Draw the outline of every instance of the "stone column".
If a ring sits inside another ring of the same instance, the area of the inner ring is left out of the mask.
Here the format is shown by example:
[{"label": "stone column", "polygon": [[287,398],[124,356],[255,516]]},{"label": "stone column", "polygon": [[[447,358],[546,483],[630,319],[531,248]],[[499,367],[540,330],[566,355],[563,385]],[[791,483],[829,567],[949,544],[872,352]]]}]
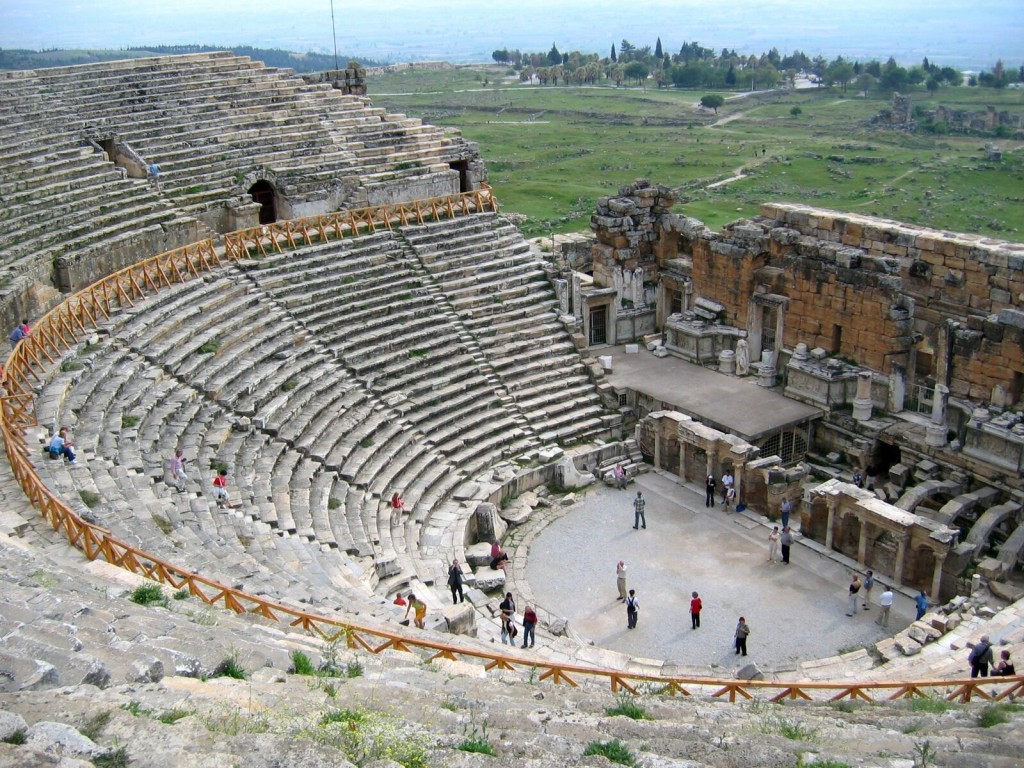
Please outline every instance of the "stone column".
[{"label": "stone column", "polygon": [[935,385],[931,418],[931,422],[928,426],[926,432],[926,442],[928,446],[939,448],[945,446],[948,428],[946,414],[950,389],[942,383]]},{"label": "stone column", "polygon": [[862,519],[861,521],[858,544],[858,554],[857,558],[860,565],[865,565],[867,560],[868,528],[869,523]]},{"label": "stone column", "polygon": [[894,414],[902,411],[904,407],[906,388],[906,372],[905,367],[893,361],[890,365],[887,408],[889,412]]},{"label": "stone column", "polygon": [[682,480],[686,481],[686,456],[688,444],[677,437],[679,445],[679,476]]},{"label": "stone column", "polygon": [[745,460],[738,462],[734,461],[734,469],[733,473],[734,477],[734,484],[736,504],[742,503],[741,489],[742,483],[742,478],[745,465]]},{"label": "stone column", "polygon": [[712,475],[718,480],[718,469],[717,440],[709,442],[706,446],[706,470],[705,475]]},{"label": "stone column", "polygon": [[931,590],[930,594],[933,601],[937,602],[940,600],[940,596],[942,569],[946,555],[945,551],[942,554],[936,552],[935,565],[933,573]]},{"label": "stone column", "polygon": [[899,540],[893,576],[894,586],[902,586],[902,581],[906,550],[909,538],[909,533],[903,533]]},{"label": "stone column", "polygon": [[872,399],[871,395],[872,373],[866,370],[862,370],[858,374],[856,397],[853,404],[853,416],[857,421],[862,422],[870,420],[872,415]]},{"label": "stone column", "polygon": [[653,463],[655,469],[661,469],[661,445],[662,439],[660,431],[661,427],[660,419],[656,424],[656,427],[654,431],[654,450]]},{"label": "stone column", "polygon": [[718,356],[719,372],[726,374],[731,375],[735,372],[735,354],[732,350],[726,349],[720,352]]},{"label": "stone column", "polygon": [[771,388],[775,386],[776,371],[775,362],[775,351],[765,350],[761,352],[761,363],[758,372],[758,376],[757,385],[766,388]]},{"label": "stone column", "polygon": [[835,521],[835,516],[838,504],[838,498],[833,496],[827,496],[826,503],[828,512],[825,545],[827,549],[831,550],[833,546],[834,534],[833,528]]}]

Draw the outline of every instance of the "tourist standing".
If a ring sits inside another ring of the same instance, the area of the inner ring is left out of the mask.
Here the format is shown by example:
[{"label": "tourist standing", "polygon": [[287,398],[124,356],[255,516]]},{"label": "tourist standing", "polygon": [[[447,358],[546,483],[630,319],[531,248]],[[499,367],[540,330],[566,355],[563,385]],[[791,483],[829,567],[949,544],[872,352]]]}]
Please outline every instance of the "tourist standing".
[{"label": "tourist standing", "polygon": [[888,627],[891,608],[894,600],[894,594],[889,587],[883,586],[883,591],[880,597],[880,614],[876,621],[876,623],[883,627]]},{"label": "tourist standing", "polygon": [[18,344],[26,335],[22,326],[19,324],[13,328],[9,335],[9,340],[12,350],[16,348]]},{"label": "tourist standing", "polygon": [[174,482],[179,492],[184,491],[188,478],[184,468],[185,461],[182,449],[176,449],[169,462],[169,470],[171,478]]},{"label": "tourist standing", "polygon": [[788,526],[783,528],[780,537],[780,542],[782,557],[782,564],[790,564],[790,551],[793,538],[792,534]]},{"label": "tourist standing", "polygon": [[452,563],[448,571],[448,584],[451,590],[454,605],[464,601],[463,586],[463,573],[459,562],[456,558]]},{"label": "tourist standing", "polygon": [[854,573],[848,589],[849,593],[849,602],[846,614],[848,616],[852,616],[856,615],[858,598],[857,596],[860,591],[862,584],[858,575]]},{"label": "tourist standing", "polygon": [[633,528],[638,530],[638,526],[642,523],[642,527],[646,530],[645,507],[645,502],[641,491],[637,491],[637,495],[633,503],[635,516],[635,520]]},{"label": "tourist standing", "polygon": [[501,613],[501,629],[502,627],[501,639],[503,644],[515,645],[515,639],[517,632],[514,622],[514,618],[516,606],[511,592],[507,592],[505,598],[499,606]]},{"label": "tourist standing", "polygon": [[993,653],[988,635],[982,635],[978,642],[973,648],[968,659],[971,665],[971,678],[982,677],[988,677],[989,665],[993,663]]},{"label": "tourist standing", "polygon": [[735,500],[736,493],[735,488],[730,486],[725,492],[724,509],[728,511]]},{"label": "tourist standing", "polygon": [[218,507],[221,508],[229,506],[229,497],[227,489],[227,469],[220,469],[213,481],[214,488],[213,493]]},{"label": "tourist standing", "polygon": [[627,628],[631,629],[636,628],[638,618],[639,602],[635,595],[635,589],[630,589],[626,600],[627,620]]},{"label": "tourist standing", "polygon": [[690,609],[692,628],[694,630],[700,627],[700,615],[702,608],[702,601],[697,592],[693,590],[690,605]]},{"label": "tourist standing", "polygon": [[618,595],[617,600],[625,601],[627,597],[626,584],[627,567],[623,560],[619,560],[616,566],[616,576]]},{"label": "tourist standing", "polygon": [[728,508],[729,497],[728,492],[732,487],[733,489],[734,479],[730,472],[727,469],[722,478],[722,497],[723,505]]},{"label": "tourist standing", "polygon": [[747,638],[750,633],[750,627],[746,622],[744,617],[740,616],[734,633],[735,641],[735,654],[745,656],[747,655]]},{"label": "tourist standing", "polygon": [[708,474],[706,480],[706,507],[710,508],[714,506],[714,495],[717,484],[713,474]]},{"label": "tourist standing", "polygon": [[915,620],[920,620],[928,610],[929,606],[929,600],[927,594],[924,590],[921,590],[915,598],[916,612]]},{"label": "tourist standing", "polygon": [[783,530],[787,529],[792,510],[792,503],[788,498],[783,501],[781,508],[781,523]]},{"label": "tourist standing", "polygon": [[774,564],[778,562],[778,557],[780,534],[779,527],[775,525],[768,536],[769,548],[769,553],[768,562]]},{"label": "tourist standing", "polygon": [[521,648],[533,647],[535,643],[535,630],[538,619],[531,605],[527,604],[524,611],[523,623],[524,631],[524,640]]},{"label": "tourist standing", "polygon": [[1015,676],[1015,669],[1010,657],[1011,655],[1009,650],[1002,650],[1000,654],[1000,660],[996,665],[992,672],[992,676]]},{"label": "tourist standing", "polygon": [[875,581],[872,570],[867,570],[865,579],[863,581],[863,610],[869,610],[872,591],[876,582]]},{"label": "tourist standing", "polygon": [[627,485],[628,479],[626,472],[622,464],[618,463],[613,470],[613,479],[618,489],[625,489]]}]

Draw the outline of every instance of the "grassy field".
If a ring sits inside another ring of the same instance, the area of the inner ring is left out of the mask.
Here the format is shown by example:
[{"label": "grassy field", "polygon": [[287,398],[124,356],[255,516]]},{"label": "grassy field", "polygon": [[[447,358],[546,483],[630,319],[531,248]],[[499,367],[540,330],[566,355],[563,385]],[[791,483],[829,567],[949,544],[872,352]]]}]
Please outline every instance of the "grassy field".
[{"label": "grassy field", "polygon": [[[703,91],[601,87],[523,86],[498,67],[460,68],[441,70],[416,69],[368,77],[368,88],[375,104],[439,125],[458,127],[466,138],[478,143],[503,209],[527,215],[526,235],[586,230],[596,200],[641,177],[682,190],[675,211],[696,217],[715,229],[738,218],[755,215],[762,202],[787,201],[893,218],[941,229],[979,233],[1024,242],[1024,142],[979,136],[905,134],[869,124],[872,117],[891,103],[889,97],[865,97],[852,91],[801,91],[730,97],[718,114],[695,107]],[[983,111],[987,106],[1024,115],[1024,91],[957,88],[911,94],[915,105]],[[985,146],[991,142],[1003,148],[1002,163],[986,162]],[[742,175],[741,179],[710,188],[711,184]]]}]

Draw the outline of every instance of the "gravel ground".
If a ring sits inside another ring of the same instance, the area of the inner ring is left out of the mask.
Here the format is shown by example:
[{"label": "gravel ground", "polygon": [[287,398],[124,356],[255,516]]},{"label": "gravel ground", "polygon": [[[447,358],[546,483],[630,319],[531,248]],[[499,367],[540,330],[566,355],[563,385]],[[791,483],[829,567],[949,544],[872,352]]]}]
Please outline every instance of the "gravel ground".
[{"label": "gravel ground", "polygon": [[[767,563],[768,519],[704,508],[703,490],[682,485],[667,475],[647,473],[623,491],[600,486],[588,488],[580,501],[536,536],[530,550],[525,573],[540,608],[569,620],[570,627],[581,637],[601,646],[640,657],[670,660],[682,664],[736,668],[740,661],[733,651],[733,633],[739,616],[743,615],[751,627],[747,660],[776,670],[791,667],[796,661],[827,657],[876,642],[888,634],[874,623],[881,588],[875,587],[872,607],[852,618],[845,616],[850,570],[795,541],[789,565]],[[636,589],[641,607],[637,629],[627,630],[625,605],[617,600],[615,565],[622,558],[628,570],[627,588]],[[897,593],[889,633],[901,631],[914,617],[911,601]],[[647,529],[633,530],[632,500],[640,489],[646,498]],[[691,591],[698,591],[704,603],[700,629],[692,630],[688,605]]]}]

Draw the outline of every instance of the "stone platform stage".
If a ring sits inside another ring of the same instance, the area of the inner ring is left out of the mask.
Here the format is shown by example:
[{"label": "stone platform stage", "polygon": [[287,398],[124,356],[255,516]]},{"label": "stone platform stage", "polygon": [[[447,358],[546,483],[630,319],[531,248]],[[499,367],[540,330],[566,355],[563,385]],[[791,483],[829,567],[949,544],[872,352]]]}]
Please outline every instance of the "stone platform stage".
[{"label": "stone platform stage", "polygon": [[594,355],[612,356],[612,369],[606,378],[617,391],[634,390],[653,399],[651,410],[665,409],[679,411],[717,430],[734,434],[753,444],[790,427],[804,425],[824,415],[820,409],[786,398],[781,392],[756,386],[756,377],[734,377],[672,357],[658,358],[641,346],[639,354],[626,354],[624,346],[590,350]]}]

